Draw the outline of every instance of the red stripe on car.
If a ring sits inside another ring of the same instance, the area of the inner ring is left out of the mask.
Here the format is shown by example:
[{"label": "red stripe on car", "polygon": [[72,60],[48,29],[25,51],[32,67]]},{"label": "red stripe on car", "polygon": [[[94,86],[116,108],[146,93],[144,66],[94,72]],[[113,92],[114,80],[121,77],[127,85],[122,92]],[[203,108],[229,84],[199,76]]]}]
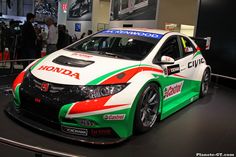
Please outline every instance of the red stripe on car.
[{"label": "red stripe on car", "polygon": [[69,114],[73,114],[84,113],[89,112],[102,110],[109,109],[113,108],[128,105],[126,104],[113,105],[105,106],[106,102],[113,96],[107,96],[105,97],[98,98],[96,99],[88,100],[80,102],[75,103],[72,107],[69,112]]},{"label": "red stripe on car", "polygon": [[113,84],[114,82],[118,84],[121,83],[126,83],[136,74],[142,71],[154,71],[160,73],[161,73],[164,71],[159,69],[148,67],[135,67],[137,68],[133,68],[119,73],[109,78],[101,83],[102,85],[107,84]]},{"label": "red stripe on car", "polygon": [[25,72],[26,71],[22,71],[16,78],[13,83],[12,88],[14,92],[18,84],[21,84],[24,78]]}]

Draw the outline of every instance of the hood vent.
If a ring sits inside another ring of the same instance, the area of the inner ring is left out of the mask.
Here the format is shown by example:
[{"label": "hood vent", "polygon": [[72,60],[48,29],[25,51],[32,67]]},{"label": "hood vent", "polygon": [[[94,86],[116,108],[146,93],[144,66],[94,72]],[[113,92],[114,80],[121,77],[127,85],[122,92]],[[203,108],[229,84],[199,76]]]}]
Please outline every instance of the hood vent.
[{"label": "hood vent", "polygon": [[72,58],[65,56],[61,55],[63,56],[60,56],[56,58],[51,62],[53,62],[57,64],[66,66],[75,67],[85,67],[89,65],[94,63],[94,61],[89,61],[78,59]]}]

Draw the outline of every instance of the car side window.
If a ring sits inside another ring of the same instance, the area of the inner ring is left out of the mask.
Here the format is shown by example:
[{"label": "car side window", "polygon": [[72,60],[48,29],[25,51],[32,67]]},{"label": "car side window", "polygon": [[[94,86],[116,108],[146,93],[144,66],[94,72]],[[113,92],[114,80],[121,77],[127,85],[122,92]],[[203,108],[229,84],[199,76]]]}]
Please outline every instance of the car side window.
[{"label": "car side window", "polygon": [[173,37],[171,37],[168,39],[166,41],[163,45],[159,51],[157,55],[157,60],[160,61],[162,56],[167,56],[171,57],[176,60],[180,58],[180,51],[177,37],[175,36]]},{"label": "car side window", "polygon": [[181,36],[180,38],[183,49],[183,56],[186,56],[195,52],[196,50],[196,49],[192,43],[188,38]]}]

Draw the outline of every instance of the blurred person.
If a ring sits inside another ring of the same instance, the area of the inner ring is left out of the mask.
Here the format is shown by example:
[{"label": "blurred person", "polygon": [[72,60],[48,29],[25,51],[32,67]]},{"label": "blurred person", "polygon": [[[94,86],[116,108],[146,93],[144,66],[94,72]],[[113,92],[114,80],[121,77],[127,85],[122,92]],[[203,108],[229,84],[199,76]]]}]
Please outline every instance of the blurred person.
[{"label": "blurred person", "polygon": [[69,33],[69,32],[67,28],[65,32],[69,39],[68,45],[69,43],[69,46],[72,42],[72,37]]},{"label": "blurred person", "polygon": [[[21,44],[22,52],[22,58],[28,59],[32,59],[36,58],[36,41],[37,37],[33,26],[32,23],[34,21],[35,15],[31,13],[28,13],[26,17],[27,21],[23,24],[22,29],[22,40]],[[28,62],[23,62],[23,65],[25,68],[28,64]]]},{"label": "blurred person", "polygon": [[46,41],[47,39],[47,33],[45,32],[45,28],[42,28],[41,35],[43,39],[43,41]]},{"label": "blurred person", "polygon": [[72,43],[76,42],[78,39],[78,38],[75,33],[72,37]]},{"label": "blurred person", "polygon": [[88,30],[87,34],[88,36],[92,34],[94,32],[92,30]]},{"label": "blurred person", "polygon": [[80,39],[83,39],[85,36],[85,32],[81,34],[83,35],[80,36]]},{"label": "blurred person", "polygon": [[50,17],[47,17],[45,21],[48,28],[47,44],[46,53],[47,55],[52,53],[53,52],[57,50],[57,46],[56,46],[58,39],[58,32],[57,28],[54,24],[54,20]]},{"label": "blurred person", "polygon": [[35,26],[35,30],[37,38],[36,41],[36,58],[40,58],[41,57],[41,53],[43,45],[43,39],[41,31],[41,28]]},{"label": "blurred person", "polygon": [[69,45],[70,43],[71,45],[71,38],[69,34],[67,33],[66,26],[64,25],[58,25],[58,38],[57,45],[57,49],[61,49]]}]

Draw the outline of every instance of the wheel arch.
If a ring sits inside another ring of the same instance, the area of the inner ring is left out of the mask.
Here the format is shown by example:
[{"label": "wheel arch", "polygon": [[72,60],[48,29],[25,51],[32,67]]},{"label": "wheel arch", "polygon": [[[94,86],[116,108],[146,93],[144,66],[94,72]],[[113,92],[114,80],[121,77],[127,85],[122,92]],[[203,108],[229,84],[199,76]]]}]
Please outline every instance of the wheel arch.
[{"label": "wheel arch", "polygon": [[205,65],[199,67],[197,71],[194,75],[193,78],[197,80],[197,81],[201,81],[203,74],[206,69],[209,69],[210,71],[210,75],[211,73],[211,67],[210,66],[205,64]]},{"label": "wheel arch", "polygon": [[[142,92],[147,85],[148,84],[153,83],[157,84],[157,85],[159,88],[160,99],[160,103],[159,110],[158,111],[160,115],[162,111],[163,101],[163,89],[161,84],[158,80],[158,79],[153,78],[151,79],[150,79],[144,83],[137,94],[136,93],[135,99],[133,103],[131,108],[133,109],[131,109],[132,115],[131,113],[132,117],[132,130],[133,134],[135,130],[134,129],[134,124],[135,114],[139,99],[142,93]],[[160,119],[160,117],[158,117],[158,122]]]}]

